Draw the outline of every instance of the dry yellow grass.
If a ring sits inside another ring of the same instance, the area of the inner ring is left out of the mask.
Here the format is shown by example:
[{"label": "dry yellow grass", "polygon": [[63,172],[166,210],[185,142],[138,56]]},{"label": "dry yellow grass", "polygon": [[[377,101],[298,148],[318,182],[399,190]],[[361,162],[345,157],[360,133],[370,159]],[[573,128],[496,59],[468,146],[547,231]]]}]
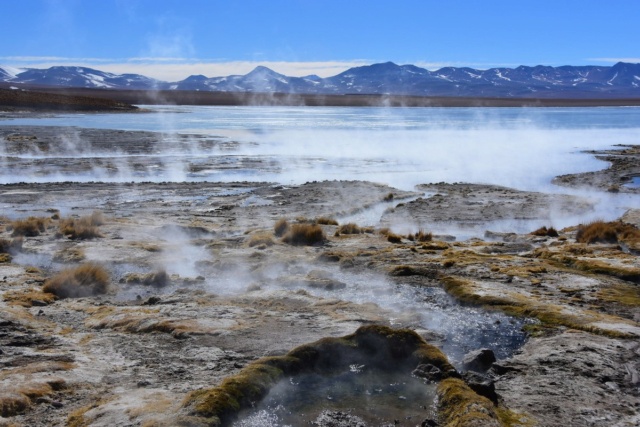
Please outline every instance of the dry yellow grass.
[{"label": "dry yellow grass", "polygon": [[323,243],[327,239],[321,227],[315,224],[293,224],[289,229],[282,239],[284,243],[298,246],[303,245],[311,246]]},{"label": "dry yellow grass", "polygon": [[31,217],[26,218],[28,219],[17,220],[12,222],[8,228],[9,231],[12,231],[12,236],[18,236],[33,237],[37,236],[46,231],[46,227],[49,221],[49,218]]},{"label": "dry yellow grass", "polygon": [[274,232],[276,237],[281,237],[288,231],[290,226],[287,220],[285,219],[280,219],[275,223],[274,228]]},{"label": "dry yellow grass", "polygon": [[335,219],[327,217],[318,217],[317,219],[316,217],[315,223],[321,225],[329,225],[338,226],[339,224]]},{"label": "dry yellow grass", "polygon": [[97,211],[88,216],[77,218],[69,218],[60,220],[59,227],[61,234],[73,240],[83,240],[101,237],[103,237],[97,228],[104,223],[104,219],[103,214]]},{"label": "dry yellow grass", "polygon": [[22,290],[6,291],[3,296],[3,299],[11,305],[26,307],[32,307],[36,301],[41,303],[37,305],[50,304],[55,301],[55,296],[50,293],[47,293],[30,289],[20,289]]},{"label": "dry yellow grass", "polygon": [[107,293],[109,285],[109,275],[105,268],[97,264],[89,263],[70,269],[64,270],[45,282],[43,291],[54,294],[59,298],[68,298],[85,297]]},{"label": "dry yellow grass", "polygon": [[545,237],[543,236],[552,237],[558,237],[559,235],[557,231],[554,227],[548,227],[544,226],[530,233],[530,235],[538,236]]},{"label": "dry yellow grass", "polygon": [[250,247],[262,246],[266,247],[271,246],[275,244],[275,242],[272,237],[270,233],[256,233],[251,236],[249,240],[248,245]]},{"label": "dry yellow grass", "polygon": [[159,271],[144,274],[136,273],[130,273],[126,275],[124,279],[127,284],[138,284],[147,286],[160,287],[164,287],[170,283],[170,278],[164,269]]},{"label": "dry yellow grass", "polygon": [[637,244],[640,240],[640,230],[635,226],[618,221],[609,222],[599,221],[595,221],[588,224],[579,226],[576,236],[576,241],[580,243],[616,243],[620,241],[632,244]]}]

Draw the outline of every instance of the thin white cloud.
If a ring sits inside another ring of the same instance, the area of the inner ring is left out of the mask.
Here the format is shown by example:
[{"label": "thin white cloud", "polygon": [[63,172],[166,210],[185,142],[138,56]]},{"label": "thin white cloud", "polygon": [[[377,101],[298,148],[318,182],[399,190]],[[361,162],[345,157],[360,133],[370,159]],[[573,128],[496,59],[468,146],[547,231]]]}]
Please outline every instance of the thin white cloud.
[{"label": "thin white cloud", "polygon": [[191,75],[203,75],[211,77],[246,74],[258,66],[264,66],[284,75],[300,77],[315,74],[324,77],[333,76],[353,67],[367,65],[377,62],[368,60],[338,61],[289,62],[285,61],[232,61],[196,60],[179,57],[155,57],[117,58],[108,59],[104,58],[79,58],[23,56],[19,57],[0,57],[0,62],[14,67],[25,68],[48,68],[52,66],[70,65],[87,67],[118,74],[130,73],[139,74],[165,81],[180,81]]},{"label": "thin white cloud", "polygon": [[606,57],[604,58],[591,58],[587,59],[590,61],[594,61],[612,63],[622,62],[629,63],[640,63],[640,57],[624,57],[620,58],[620,57],[615,58],[611,57]]}]

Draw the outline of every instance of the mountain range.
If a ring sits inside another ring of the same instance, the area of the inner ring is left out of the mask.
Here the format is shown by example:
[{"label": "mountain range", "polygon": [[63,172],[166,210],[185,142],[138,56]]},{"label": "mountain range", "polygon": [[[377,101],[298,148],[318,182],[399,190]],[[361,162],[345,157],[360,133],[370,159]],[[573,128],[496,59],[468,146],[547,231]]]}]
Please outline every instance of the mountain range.
[{"label": "mountain range", "polygon": [[618,62],[612,66],[520,66],[516,68],[495,68],[481,70],[465,67],[447,67],[432,71],[412,65],[398,65],[392,62],[387,62],[352,68],[334,76],[325,78],[314,75],[302,77],[289,77],[262,66],[257,67],[246,75],[233,75],[221,77],[207,77],[203,75],[193,75],[179,82],[166,82],[135,74],[114,74],[86,67],[70,66],[56,66],[45,69],[18,69],[0,66],[0,83],[17,85],[138,90],[160,90],[306,94],[394,95],[507,98],[640,98],[640,64]]}]

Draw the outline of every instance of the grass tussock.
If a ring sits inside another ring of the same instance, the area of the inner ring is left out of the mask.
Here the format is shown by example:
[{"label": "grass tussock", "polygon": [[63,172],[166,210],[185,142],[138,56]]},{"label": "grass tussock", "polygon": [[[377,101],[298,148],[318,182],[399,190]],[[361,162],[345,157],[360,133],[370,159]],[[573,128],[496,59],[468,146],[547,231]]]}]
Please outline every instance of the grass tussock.
[{"label": "grass tussock", "polygon": [[623,242],[636,245],[640,242],[640,229],[630,224],[627,224],[620,221],[607,222],[601,221],[595,221],[588,224],[579,226],[576,236],[576,241],[580,243],[585,243],[589,244],[598,243],[614,243]]},{"label": "grass tussock", "polygon": [[341,226],[340,226],[338,230],[336,232],[337,235],[342,234],[348,235],[355,234],[359,234],[363,233],[363,229],[356,224],[354,223],[348,223]]},{"label": "grass tussock", "polygon": [[394,200],[394,194],[390,192],[391,193],[389,193],[383,197],[383,201],[386,202],[390,202]]},{"label": "grass tussock", "polygon": [[553,227],[548,227],[544,226],[528,234],[535,236],[544,237],[558,237],[559,235],[558,231]]},{"label": "grass tussock", "polygon": [[14,392],[5,392],[0,392],[0,416],[7,418],[15,416],[23,413],[31,406],[31,402],[29,398],[22,394]]},{"label": "grass tussock", "polygon": [[7,231],[11,231],[13,237],[20,236],[29,237],[33,237],[38,236],[42,233],[46,231],[47,226],[49,222],[49,218],[34,217],[32,216],[25,219],[13,221],[7,228]]},{"label": "grass tussock", "polygon": [[293,224],[283,237],[282,242],[289,244],[299,246],[305,245],[310,246],[322,244],[327,239],[321,227],[316,224]]},{"label": "grass tussock", "polygon": [[77,248],[73,247],[71,248],[64,249],[57,252],[53,255],[53,261],[61,263],[79,263],[85,260],[85,254],[82,248]]},{"label": "grass tussock", "polygon": [[78,218],[72,218],[62,219],[59,224],[59,229],[61,234],[73,240],[84,240],[103,237],[98,228],[99,226],[104,224],[104,218],[101,212],[95,211],[91,215]]},{"label": "grass tussock", "polygon": [[275,242],[272,237],[270,233],[257,233],[253,234],[249,240],[248,245],[250,247],[260,247],[264,248],[272,246],[276,243]]},{"label": "grass tussock", "polygon": [[22,414],[28,410],[37,399],[53,394],[56,391],[64,389],[66,386],[65,380],[59,379],[51,379],[50,381],[41,383],[28,383],[13,387],[7,388],[0,392],[0,416],[7,418]]},{"label": "grass tussock", "polygon": [[62,271],[45,282],[43,292],[51,293],[62,299],[69,298],[87,297],[107,293],[110,281],[109,275],[106,269],[98,264],[89,263],[80,266]]},{"label": "grass tussock", "polygon": [[125,283],[130,284],[134,284],[147,286],[151,286],[157,288],[166,287],[170,282],[170,278],[164,269],[159,271],[147,273],[146,274],[132,273],[127,274],[124,279]]},{"label": "grass tussock", "polygon": [[22,250],[23,242],[24,240],[22,236],[19,236],[12,239],[0,239],[0,254],[16,254]]},{"label": "grass tussock", "polygon": [[394,233],[388,228],[383,228],[378,231],[380,235],[386,237],[387,241],[391,243],[397,244],[402,242],[402,236],[399,235]]},{"label": "grass tussock", "polygon": [[315,223],[319,225],[328,225],[337,226],[339,225],[338,221],[332,218],[326,217],[320,217],[316,218]]},{"label": "grass tussock", "polygon": [[424,243],[432,241],[433,237],[433,235],[431,232],[427,232],[421,229],[417,232],[418,233],[406,235],[408,240],[417,242]]},{"label": "grass tussock", "polygon": [[286,219],[282,218],[277,221],[274,226],[274,233],[276,237],[282,237],[289,230],[290,226],[290,225]]}]

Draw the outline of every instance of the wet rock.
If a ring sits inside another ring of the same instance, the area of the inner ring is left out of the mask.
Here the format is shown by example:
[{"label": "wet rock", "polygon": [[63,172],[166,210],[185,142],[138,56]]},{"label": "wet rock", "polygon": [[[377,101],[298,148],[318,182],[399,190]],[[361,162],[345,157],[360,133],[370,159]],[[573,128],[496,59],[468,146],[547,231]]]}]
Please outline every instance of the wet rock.
[{"label": "wet rock", "polygon": [[149,297],[143,304],[144,305],[155,305],[161,302],[161,298],[156,296],[151,296],[153,297]]},{"label": "wet rock", "polygon": [[462,362],[463,369],[469,371],[486,372],[496,360],[495,353],[491,350],[486,348],[473,351],[465,355]]},{"label": "wet rock", "polygon": [[421,378],[425,379],[432,382],[437,382],[443,378],[443,374],[441,370],[435,366],[430,364],[422,364],[418,365],[414,371],[412,371],[412,375]]},{"label": "wet rock", "polygon": [[495,403],[497,403],[498,396],[495,390],[495,384],[493,380],[487,375],[486,375],[471,371],[463,373],[463,378],[467,385],[478,394],[488,398]]}]

